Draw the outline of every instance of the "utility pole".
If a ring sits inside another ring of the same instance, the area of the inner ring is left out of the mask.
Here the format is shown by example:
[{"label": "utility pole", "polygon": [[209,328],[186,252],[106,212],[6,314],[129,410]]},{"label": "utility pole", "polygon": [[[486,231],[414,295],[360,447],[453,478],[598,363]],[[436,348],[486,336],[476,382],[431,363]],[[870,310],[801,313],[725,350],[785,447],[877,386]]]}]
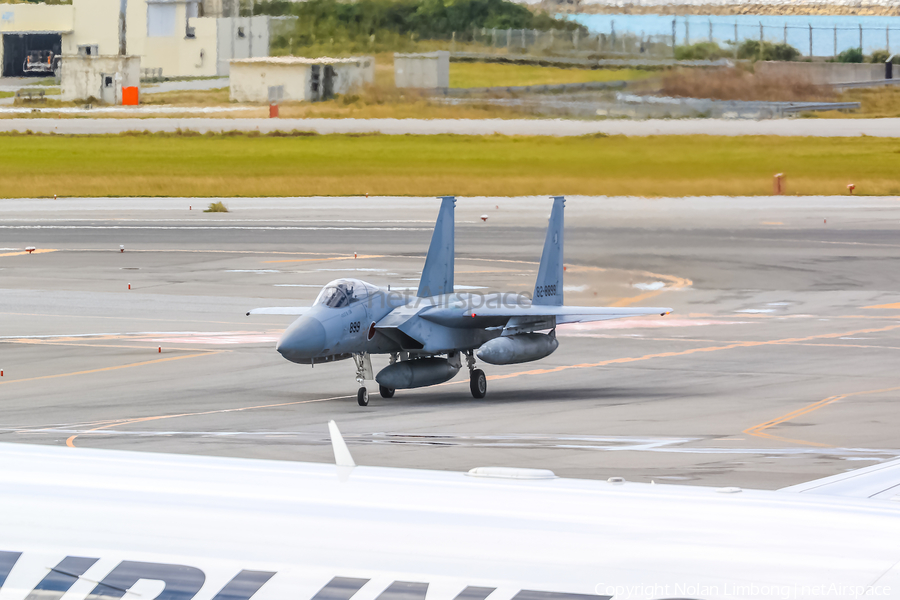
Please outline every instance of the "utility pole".
[{"label": "utility pole", "polygon": [[118,54],[121,56],[127,56],[126,26],[127,0],[120,0],[120,6],[118,20]]},{"label": "utility pole", "polygon": [[737,58],[738,56],[738,24],[739,23],[735,22],[734,29],[734,57]]},{"label": "utility pole", "polygon": [[676,47],[677,43],[676,34],[676,17],[673,16],[672,27],[672,35],[673,53],[673,57],[677,56],[676,55]]},{"label": "utility pole", "polygon": [[250,4],[249,13],[248,25],[249,51],[249,57],[253,59],[253,44],[252,23],[254,8],[254,0],[249,0],[249,6]]}]

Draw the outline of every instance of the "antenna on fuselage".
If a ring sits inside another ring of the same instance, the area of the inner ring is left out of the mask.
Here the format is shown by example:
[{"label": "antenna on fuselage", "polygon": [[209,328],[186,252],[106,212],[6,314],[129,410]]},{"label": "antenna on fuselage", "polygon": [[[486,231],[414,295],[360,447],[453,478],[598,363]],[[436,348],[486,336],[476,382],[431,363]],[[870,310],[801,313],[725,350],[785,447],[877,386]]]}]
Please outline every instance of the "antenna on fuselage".
[{"label": "antenna on fuselage", "polygon": [[454,276],[455,228],[454,217],[456,199],[452,196],[441,197],[442,203],[434,230],[416,296],[421,298],[453,293],[454,287]]}]

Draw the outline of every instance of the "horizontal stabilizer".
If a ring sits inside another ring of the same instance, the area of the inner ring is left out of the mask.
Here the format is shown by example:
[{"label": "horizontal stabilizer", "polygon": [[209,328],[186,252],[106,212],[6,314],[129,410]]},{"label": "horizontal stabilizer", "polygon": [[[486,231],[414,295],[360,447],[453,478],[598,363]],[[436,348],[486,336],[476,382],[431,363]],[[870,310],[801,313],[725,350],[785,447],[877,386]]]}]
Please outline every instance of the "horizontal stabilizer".
[{"label": "horizontal stabilizer", "polygon": [[247,312],[246,315],[290,315],[299,316],[307,313],[312,307],[268,307],[266,308],[259,308],[253,309]]},{"label": "horizontal stabilizer", "polygon": [[873,498],[900,501],[900,459],[883,463],[783,488],[779,491],[828,495],[859,498]]}]

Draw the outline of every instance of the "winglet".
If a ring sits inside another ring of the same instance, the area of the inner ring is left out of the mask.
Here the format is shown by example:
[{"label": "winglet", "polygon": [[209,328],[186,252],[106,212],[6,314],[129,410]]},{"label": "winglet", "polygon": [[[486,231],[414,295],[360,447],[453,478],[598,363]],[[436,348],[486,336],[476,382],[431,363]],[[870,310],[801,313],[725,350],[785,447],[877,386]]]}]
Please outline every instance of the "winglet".
[{"label": "winglet", "polygon": [[330,420],[328,424],[332,446],[335,458],[335,462],[338,467],[355,467],[356,465],[342,436],[334,420]]},{"label": "winglet", "polygon": [[456,199],[452,196],[441,197],[442,203],[436,223],[417,292],[417,296],[422,298],[452,293],[454,288],[454,237],[455,233],[454,216]]},{"label": "winglet", "polygon": [[557,195],[554,200],[534,292],[532,304],[537,305],[552,305],[559,306],[563,305],[564,237],[564,216],[565,198]]}]

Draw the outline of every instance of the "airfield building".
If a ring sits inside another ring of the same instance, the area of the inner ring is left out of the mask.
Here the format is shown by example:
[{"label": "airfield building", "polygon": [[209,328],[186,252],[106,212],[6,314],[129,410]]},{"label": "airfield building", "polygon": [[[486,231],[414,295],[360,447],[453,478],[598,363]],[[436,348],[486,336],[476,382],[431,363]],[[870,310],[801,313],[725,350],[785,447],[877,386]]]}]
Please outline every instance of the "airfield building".
[{"label": "airfield building", "polygon": [[142,69],[161,69],[164,77],[229,75],[230,60],[268,56],[270,36],[274,26],[289,24],[291,18],[257,17],[231,17],[222,13],[222,4],[195,0],[74,0],[71,5],[26,4],[0,4],[0,63],[3,77],[24,75],[29,56],[69,55],[96,56],[128,55],[139,57]]},{"label": "airfield building", "polygon": [[230,88],[231,101],[243,102],[292,101],[314,101],[327,99],[339,94],[347,94],[374,82],[375,60],[370,56],[344,58],[329,58],[277,57],[237,60],[231,61]]}]

